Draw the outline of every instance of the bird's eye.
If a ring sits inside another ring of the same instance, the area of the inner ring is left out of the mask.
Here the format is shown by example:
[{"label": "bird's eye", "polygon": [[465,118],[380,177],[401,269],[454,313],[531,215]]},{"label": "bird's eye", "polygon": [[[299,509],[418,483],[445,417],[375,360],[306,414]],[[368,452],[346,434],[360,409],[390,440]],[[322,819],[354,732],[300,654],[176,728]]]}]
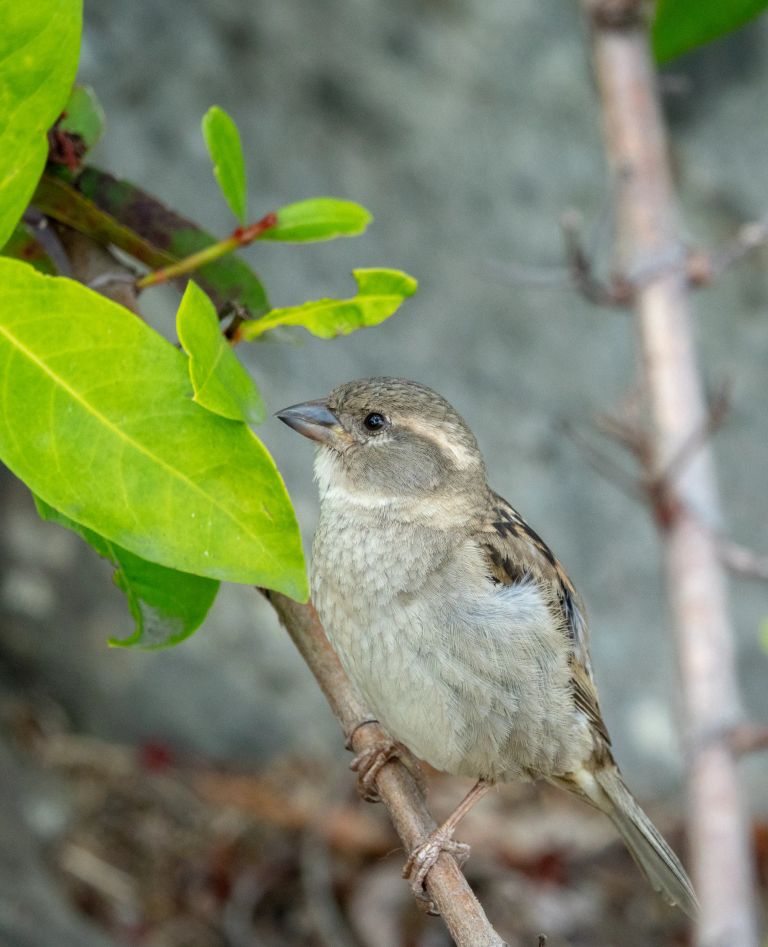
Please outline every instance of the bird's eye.
[{"label": "bird's eye", "polygon": [[370,431],[377,431],[381,429],[385,426],[386,420],[383,415],[377,412],[370,412],[365,418],[363,422],[366,429]]}]

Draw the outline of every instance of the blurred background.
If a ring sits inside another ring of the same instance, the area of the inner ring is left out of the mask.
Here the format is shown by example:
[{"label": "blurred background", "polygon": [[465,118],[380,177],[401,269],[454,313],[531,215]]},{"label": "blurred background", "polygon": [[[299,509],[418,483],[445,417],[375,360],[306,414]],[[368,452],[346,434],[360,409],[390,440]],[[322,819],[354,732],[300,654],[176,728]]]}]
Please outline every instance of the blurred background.
[{"label": "blurred background", "polygon": [[[677,680],[660,575],[659,546],[648,513],[595,470],[567,429],[589,433],[596,414],[614,409],[633,388],[636,357],[632,324],[623,311],[595,308],[563,284],[562,213],[580,210],[602,273],[611,271],[610,195],[582,21],[573,2],[430,0],[378,4],[370,0],[172,0],[87,1],[80,80],[93,86],[107,114],[107,131],[90,161],[145,188],[213,233],[226,234],[233,224],[213,179],[199,124],[211,103],[227,108],[240,127],[248,161],[251,217],[305,197],[331,195],[360,201],[376,218],[365,237],[312,246],[258,245],[245,251],[277,306],[352,292],[353,266],[397,266],[419,278],[420,292],[383,326],[328,343],[309,337],[240,349],[271,409],[314,397],[351,378],[379,374],[409,377],[437,388],[466,416],[485,452],[492,486],[510,500],[556,551],[583,594],[591,620],[593,657],[605,717],[627,780],[672,842],[684,852]],[[404,856],[380,808],[357,803],[341,737],[318,689],[273,615],[252,588],[225,587],[202,630],[175,650],[150,654],[109,650],[106,639],[130,632],[128,613],[105,565],[73,535],[38,520],[26,489],[0,468],[0,706],[5,783],[0,792],[0,888],[14,893],[19,910],[0,918],[9,945],[129,944],[175,947],[278,945],[390,947],[448,945],[441,923],[420,915],[399,875]],[[552,789],[508,786],[480,805],[459,834],[475,846],[467,874],[509,944],[530,943],[545,930],[552,944],[683,943],[682,920],[656,902],[605,821]],[[690,244],[713,248],[732,239],[741,224],[765,215],[768,186],[764,114],[768,90],[768,22],[765,18],[677,62],[662,78]],[[763,248],[695,298],[707,387],[731,386],[731,414],[715,440],[727,527],[738,542],[768,552],[765,493],[768,446],[768,252]],[[749,718],[768,719],[768,586],[734,580],[732,594],[744,704]],[[317,511],[309,445],[271,419],[259,432],[285,476],[309,547]],[[742,764],[763,886],[768,865],[768,767],[756,756]],[[433,778],[432,811],[445,816],[468,787],[461,779]],[[167,288],[148,291],[142,299],[156,325],[169,326],[179,299]],[[530,284],[546,268],[547,286]]]}]

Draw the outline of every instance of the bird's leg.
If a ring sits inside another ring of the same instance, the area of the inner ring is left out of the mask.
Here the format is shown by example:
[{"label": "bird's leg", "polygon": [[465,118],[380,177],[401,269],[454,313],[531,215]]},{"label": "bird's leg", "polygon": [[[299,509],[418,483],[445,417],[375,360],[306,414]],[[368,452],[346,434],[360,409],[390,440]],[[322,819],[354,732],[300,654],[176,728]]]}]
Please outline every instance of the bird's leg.
[{"label": "bird's leg", "polygon": [[452,836],[459,822],[467,813],[491,788],[491,783],[480,779],[446,820],[436,829],[412,852],[403,869],[403,877],[408,880],[415,895],[422,900],[430,900],[424,889],[426,878],[442,851],[452,854],[461,867],[470,855],[470,847],[466,844],[454,841]]},{"label": "bird's leg", "polygon": [[350,765],[350,769],[357,774],[357,787],[359,795],[366,801],[374,803],[381,800],[375,785],[376,777],[384,765],[392,759],[399,758],[404,749],[401,745],[389,739],[382,739],[355,756]]},{"label": "bird's leg", "polygon": [[[375,782],[379,772],[386,763],[393,759],[401,759],[408,767],[416,779],[420,787],[424,791],[423,777],[419,767],[406,747],[388,737],[384,737],[354,757],[349,768],[357,774],[357,789],[360,796],[366,801],[374,803],[380,801]],[[348,737],[346,745],[348,749],[352,749],[352,738],[357,730],[370,723],[379,724],[374,718],[367,718],[356,725]]]}]

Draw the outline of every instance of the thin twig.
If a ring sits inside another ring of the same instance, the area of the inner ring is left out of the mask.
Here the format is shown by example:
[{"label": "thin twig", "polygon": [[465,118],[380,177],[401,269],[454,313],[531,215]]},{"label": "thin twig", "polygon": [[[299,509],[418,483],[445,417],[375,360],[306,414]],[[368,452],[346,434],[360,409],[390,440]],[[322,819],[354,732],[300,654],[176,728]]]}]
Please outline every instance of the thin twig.
[{"label": "thin twig", "polygon": [[562,430],[584,454],[587,461],[598,474],[618,488],[628,497],[639,502],[643,502],[648,498],[641,479],[626,470],[607,453],[595,444],[572,424],[563,424]]},{"label": "thin twig", "polygon": [[762,219],[743,225],[734,240],[721,249],[708,252],[703,251],[693,252],[689,255],[687,268],[690,285],[696,287],[709,285],[754,251],[768,244],[768,215]]},{"label": "thin twig", "polygon": [[230,236],[172,264],[152,272],[136,281],[137,288],[142,289],[167,282],[197,270],[223,256],[258,239],[277,224],[277,214],[270,213],[247,227],[238,227]]},{"label": "thin twig", "polygon": [[737,757],[768,749],[768,725],[761,725],[750,723],[743,723],[732,728],[728,736],[732,751]]},{"label": "thin twig", "polygon": [[742,577],[763,581],[768,581],[768,555],[760,554],[748,548],[729,539],[721,537],[717,541],[718,549],[722,561],[728,569]]},{"label": "thin twig", "polygon": [[494,275],[514,285],[543,289],[572,289],[594,304],[605,307],[624,308],[631,304],[637,292],[662,276],[673,274],[684,276],[690,289],[699,289],[710,285],[755,250],[768,245],[768,217],[743,225],[733,241],[717,250],[690,249],[681,243],[666,248],[662,253],[623,273],[615,274],[607,280],[600,279],[595,272],[594,260],[596,248],[586,249],[581,238],[581,217],[577,211],[568,210],[561,217],[567,267],[526,265],[516,262],[492,261],[489,265]]},{"label": "thin twig", "polygon": [[634,286],[629,280],[617,275],[608,283],[601,282],[593,272],[592,261],[583,246],[581,238],[581,218],[577,212],[569,211],[561,217],[561,225],[572,284],[583,297],[597,305],[624,307],[631,303],[634,292]]},{"label": "thin twig", "polygon": [[[669,517],[660,513],[661,506],[666,511],[670,505],[674,507],[672,481],[672,475],[681,473],[690,457],[719,426],[723,421],[712,417],[704,428],[692,435],[675,458],[675,462],[659,475],[653,476],[646,469],[638,476],[634,476],[571,424],[562,424],[562,430],[583,453],[591,467],[600,475],[619,489],[626,497],[641,503],[651,503],[657,521],[669,522]],[[758,553],[741,544],[717,534],[715,538],[722,563],[733,573],[743,578],[768,582],[768,555]],[[613,415],[600,415],[599,425],[603,433],[619,442],[637,456],[640,452],[637,442],[639,435],[629,434],[629,427],[623,424]],[[643,434],[648,439],[648,431]]]}]

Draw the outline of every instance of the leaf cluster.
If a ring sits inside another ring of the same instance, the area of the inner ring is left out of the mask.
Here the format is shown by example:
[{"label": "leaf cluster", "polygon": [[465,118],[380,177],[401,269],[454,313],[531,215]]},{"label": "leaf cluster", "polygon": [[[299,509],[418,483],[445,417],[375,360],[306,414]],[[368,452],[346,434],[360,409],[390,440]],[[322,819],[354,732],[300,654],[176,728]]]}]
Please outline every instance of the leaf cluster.
[{"label": "leaf cluster", "polygon": [[[258,240],[300,243],[357,235],[371,223],[371,213],[352,201],[326,197],[307,199],[267,213],[249,225],[246,162],[237,125],[221,108],[213,107],[203,116],[202,129],[219,187],[237,222],[231,234],[218,239],[133,185],[83,163],[88,151],[103,132],[104,117],[93,91],[73,85],[79,50],[82,5],[76,0],[41,0],[33,6],[17,6],[7,20],[0,63],[0,105],[9,118],[0,132],[0,338],[0,459],[30,487],[42,518],[75,531],[112,565],[136,624],[133,634],[111,643],[152,649],[178,643],[200,626],[222,581],[258,584],[303,601],[309,593],[297,519],[278,469],[253,429],[267,416],[264,397],[234,352],[234,343],[261,340],[280,325],[299,326],[324,339],[381,323],[416,290],[416,281],[397,270],[355,270],[359,291],[352,300],[321,300],[272,311],[260,276],[235,251]],[[135,314],[76,281],[57,274],[58,253],[35,224],[43,216],[81,232],[98,243],[119,248],[147,272],[136,276],[137,291],[171,280],[183,293],[176,320],[178,347],[165,340]]]}]

